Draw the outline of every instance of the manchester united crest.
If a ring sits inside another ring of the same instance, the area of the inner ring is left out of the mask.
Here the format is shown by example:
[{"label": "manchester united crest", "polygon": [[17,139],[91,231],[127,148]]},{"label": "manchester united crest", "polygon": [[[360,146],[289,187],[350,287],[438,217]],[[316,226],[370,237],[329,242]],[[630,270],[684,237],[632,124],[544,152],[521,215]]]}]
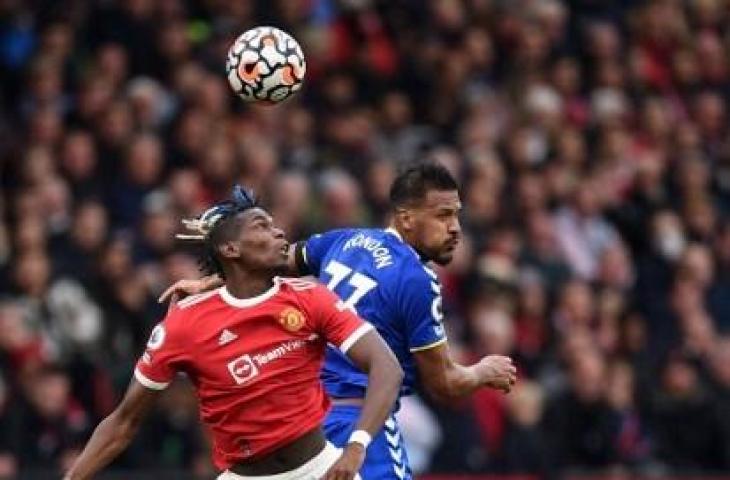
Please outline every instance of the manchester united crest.
[{"label": "manchester united crest", "polygon": [[281,312],[279,320],[283,327],[287,330],[291,332],[295,332],[301,329],[305,323],[304,316],[302,312],[294,308],[286,308]]}]

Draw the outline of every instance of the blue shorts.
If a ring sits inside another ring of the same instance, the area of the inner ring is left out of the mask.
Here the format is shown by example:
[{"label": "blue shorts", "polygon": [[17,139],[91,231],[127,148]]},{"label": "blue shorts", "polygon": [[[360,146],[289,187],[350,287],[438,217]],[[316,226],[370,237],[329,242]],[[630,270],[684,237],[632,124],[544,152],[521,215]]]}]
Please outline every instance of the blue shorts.
[{"label": "blue shorts", "polygon": [[[373,439],[367,450],[364,464],[360,471],[363,480],[413,480],[403,439],[394,416],[390,416],[386,422],[383,428]],[[352,432],[360,415],[361,408],[357,406],[333,406],[324,423],[324,428],[327,439],[338,447],[344,447]]]}]

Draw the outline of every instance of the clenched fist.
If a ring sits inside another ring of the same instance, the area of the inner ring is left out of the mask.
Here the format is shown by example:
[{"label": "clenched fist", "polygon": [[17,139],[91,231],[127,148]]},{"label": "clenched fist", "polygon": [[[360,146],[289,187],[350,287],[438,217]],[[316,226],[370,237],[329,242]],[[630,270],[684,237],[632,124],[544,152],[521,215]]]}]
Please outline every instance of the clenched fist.
[{"label": "clenched fist", "polygon": [[505,393],[509,393],[517,378],[517,370],[510,358],[502,355],[490,355],[481,359],[474,367],[477,373],[485,386],[503,391]]}]

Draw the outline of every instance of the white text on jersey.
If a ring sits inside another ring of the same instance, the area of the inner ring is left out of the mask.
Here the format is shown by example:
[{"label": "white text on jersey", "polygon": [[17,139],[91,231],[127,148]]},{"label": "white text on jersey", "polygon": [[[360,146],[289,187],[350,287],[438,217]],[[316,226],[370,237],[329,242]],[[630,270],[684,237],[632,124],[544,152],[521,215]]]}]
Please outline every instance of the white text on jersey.
[{"label": "white text on jersey", "polygon": [[380,269],[389,266],[393,264],[392,257],[389,249],[383,246],[381,241],[373,238],[362,233],[359,233],[345,243],[342,250],[346,251],[351,248],[360,247],[371,253],[377,269]]}]

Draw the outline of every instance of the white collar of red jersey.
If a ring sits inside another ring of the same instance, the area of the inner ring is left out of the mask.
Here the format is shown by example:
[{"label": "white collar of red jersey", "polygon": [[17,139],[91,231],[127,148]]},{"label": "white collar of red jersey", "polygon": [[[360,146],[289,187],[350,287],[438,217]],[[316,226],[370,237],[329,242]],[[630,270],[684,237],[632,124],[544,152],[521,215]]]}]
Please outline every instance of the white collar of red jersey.
[{"label": "white collar of red jersey", "polygon": [[246,298],[238,298],[233,296],[227,289],[225,285],[219,288],[219,293],[224,302],[233,307],[242,308],[254,306],[259,304],[267,300],[276,294],[279,290],[281,281],[279,277],[275,277],[273,286],[271,288],[257,296]]}]

